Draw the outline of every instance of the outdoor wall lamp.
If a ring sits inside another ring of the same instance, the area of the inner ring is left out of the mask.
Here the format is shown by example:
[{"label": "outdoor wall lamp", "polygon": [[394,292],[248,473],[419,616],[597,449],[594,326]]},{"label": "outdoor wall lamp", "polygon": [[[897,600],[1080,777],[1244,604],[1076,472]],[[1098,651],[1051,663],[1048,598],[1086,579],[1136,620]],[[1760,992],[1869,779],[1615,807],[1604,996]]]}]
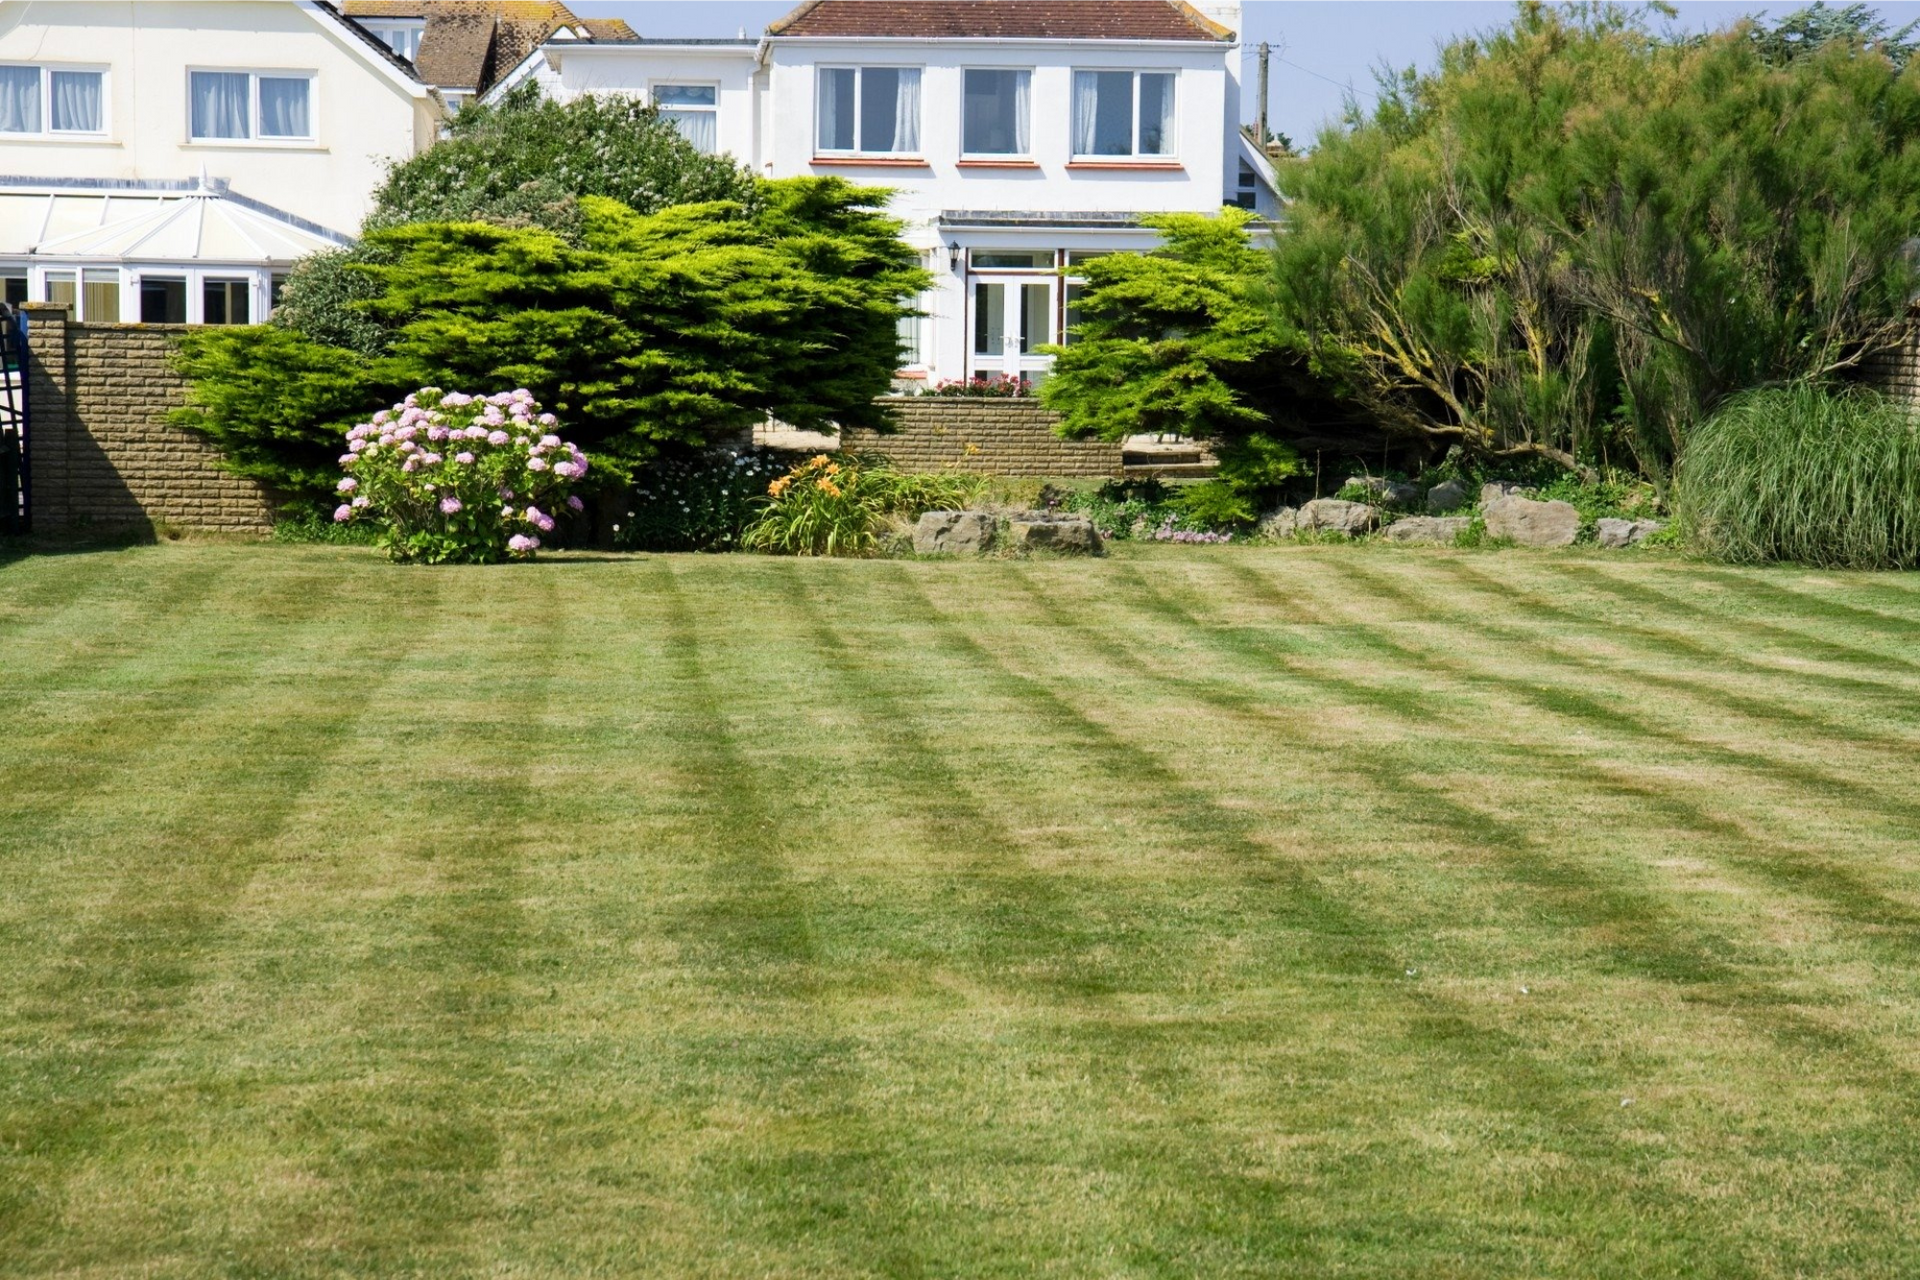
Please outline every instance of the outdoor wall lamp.
[{"label": "outdoor wall lamp", "polygon": [[964,252],[957,242],[950,242],[948,246],[950,272],[956,272],[960,270]]}]

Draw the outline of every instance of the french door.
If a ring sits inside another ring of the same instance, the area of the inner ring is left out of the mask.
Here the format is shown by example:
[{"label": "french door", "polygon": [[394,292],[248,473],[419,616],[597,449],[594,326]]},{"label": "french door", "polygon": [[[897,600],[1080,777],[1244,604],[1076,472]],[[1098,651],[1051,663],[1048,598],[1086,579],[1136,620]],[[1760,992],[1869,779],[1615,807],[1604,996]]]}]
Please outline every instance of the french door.
[{"label": "french door", "polygon": [[1058,341],[1055,324],[1057,277],[1036,279],[1032,274],[1016,276],[977,275],[971,279],[969,300],[972,320],[971,371],[974,376],[1020,375],[1036,382],[1051,368],[1052,357],[1038,353],[1038,347]]}]

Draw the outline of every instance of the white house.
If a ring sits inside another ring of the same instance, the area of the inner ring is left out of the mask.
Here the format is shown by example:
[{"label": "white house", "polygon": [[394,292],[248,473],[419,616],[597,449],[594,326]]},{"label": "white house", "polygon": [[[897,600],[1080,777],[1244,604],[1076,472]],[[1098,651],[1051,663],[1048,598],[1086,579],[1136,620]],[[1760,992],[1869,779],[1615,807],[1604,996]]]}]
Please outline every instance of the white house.
[{"label": "white house", "polygon": [[265,317],[279,278],[296,258],[356,233],[389,163],[415,155],[438,137],[442,106],[406,60],[322,0],[0,0],[0,274],[7,300],[69,301],[85,320],[240,323]]},{"label": "white house", "polygon": [[1072,336],[1076,265],[1098,254],[1151,248],[1158,236],[1140,223],[1144,215],[1244,205],[1272,218],[1279,211],[1272,166],[1240,129],[1239,3],[1184,4],[1174,0],[810,0],[755,40],[549,42],[501,80],[494,96],[530,79],[561,100],[585,93],[639,94],[658,104],[697,147],[732,154],[768,177],[829,173],[896,188],[893,206],[937,281],[904,334],[912,363],[904,376],[939,380],[1011,373],[1043,378],[1051,361],[1037,349]]}]

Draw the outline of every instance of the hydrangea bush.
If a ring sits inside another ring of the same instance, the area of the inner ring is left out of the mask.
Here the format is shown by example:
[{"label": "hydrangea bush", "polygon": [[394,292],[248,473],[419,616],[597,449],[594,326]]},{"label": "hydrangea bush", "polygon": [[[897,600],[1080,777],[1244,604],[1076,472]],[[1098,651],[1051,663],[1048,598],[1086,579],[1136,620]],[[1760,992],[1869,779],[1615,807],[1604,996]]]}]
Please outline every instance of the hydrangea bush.
[{"label": "hydrangea bush", "polygon": [[346,432],[348,452],[338,459],[347,475],[336,486],[342,500],[334,515],[335,522],[371,521],[382,525],[380,542],[394,560],[433,563],[492,563],[533,556],[564,510],[580,511],[583,502],[568,491],[588,473],[589,461],[579,449],[554,434],[555,416],[544,412],[525,388],[484,397],[427,387]]}]

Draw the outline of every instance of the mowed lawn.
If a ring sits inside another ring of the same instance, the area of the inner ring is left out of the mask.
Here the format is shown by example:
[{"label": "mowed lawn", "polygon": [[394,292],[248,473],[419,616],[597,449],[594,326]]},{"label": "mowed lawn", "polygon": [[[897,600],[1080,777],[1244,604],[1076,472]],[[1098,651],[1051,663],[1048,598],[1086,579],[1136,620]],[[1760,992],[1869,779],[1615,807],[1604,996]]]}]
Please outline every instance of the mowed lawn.
[{"label": "mowed lawn", "polygon": [[1343,548],[1126,548],[1101,563],[805,562],[743,557],[574,558],[491,570],[395,568],[358,549],[171,545],[11,560],[0,585],[0,1276],[1913,1276],[1920,1255],[1920,579],[1716,568],[1655,556]]}]

